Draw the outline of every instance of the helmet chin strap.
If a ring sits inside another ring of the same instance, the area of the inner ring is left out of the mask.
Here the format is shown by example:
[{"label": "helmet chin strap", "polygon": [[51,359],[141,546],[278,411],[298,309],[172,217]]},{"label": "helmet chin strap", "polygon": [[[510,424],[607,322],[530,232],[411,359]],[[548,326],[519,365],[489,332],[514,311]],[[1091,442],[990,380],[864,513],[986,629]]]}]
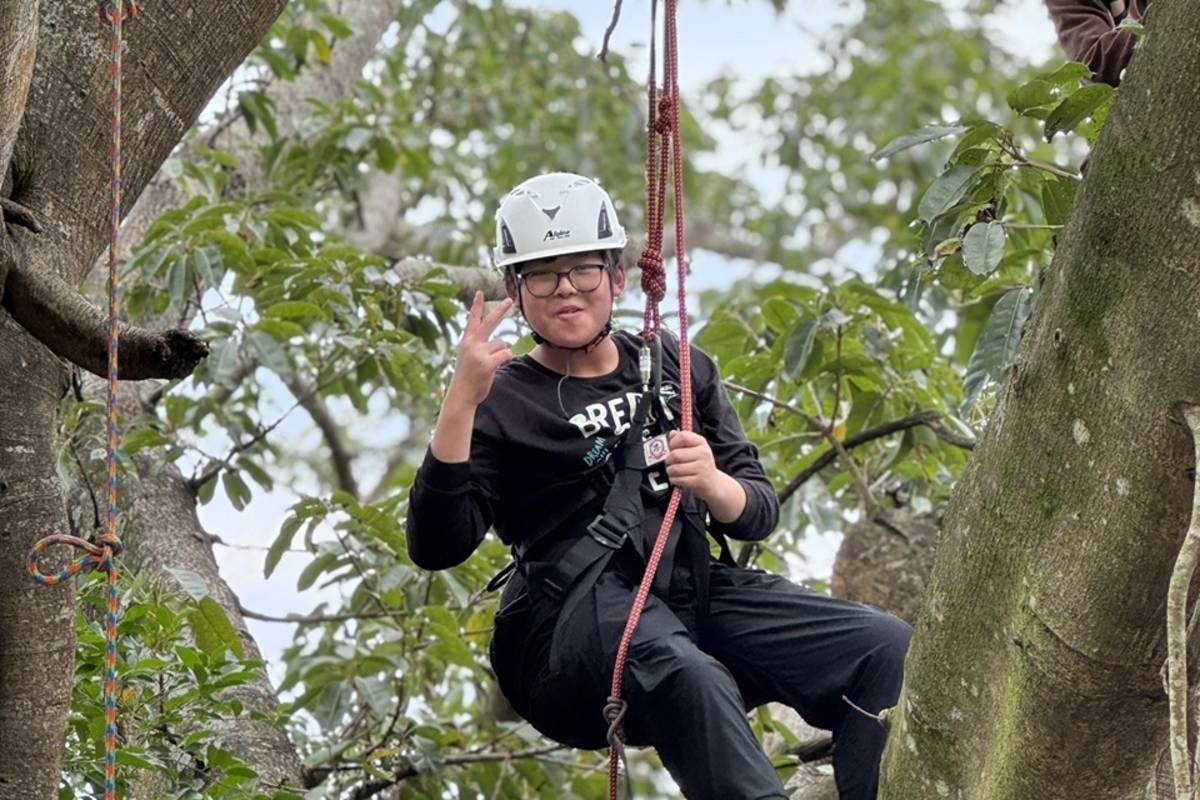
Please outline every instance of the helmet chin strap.
[{"label": "helmet chin strap", "polygon": [[[573,347],[560,345],[547,339],[534,329],[531,323],[529,323],[532,337],[536,344],[543,345],[556,349],[572,352],[582,351],[589,354],[594,351],[612,331],[613,314],[611,307],[608,320],[594,338],[585,345]],[[518,307],[528,324],[528,317],[524,314],[522,294],[518,286],[517,293]],[[615,288],[612,273],[607,270],[610,284],[610,294],[615,295]],[[615,307],[615,296],[612,303]]]}]

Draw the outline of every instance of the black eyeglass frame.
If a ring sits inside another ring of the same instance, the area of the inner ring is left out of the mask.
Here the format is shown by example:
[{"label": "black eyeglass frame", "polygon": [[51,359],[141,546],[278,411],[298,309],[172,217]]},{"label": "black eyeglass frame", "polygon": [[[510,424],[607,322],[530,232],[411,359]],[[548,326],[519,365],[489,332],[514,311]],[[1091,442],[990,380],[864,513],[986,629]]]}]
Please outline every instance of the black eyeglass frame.
[{"label": "black eyeglass frame", "polygon": [[[545,269],[536,269],[529,272],[521,272],[516,275],[516,280],[528,289],[531,296],[541,299],[553,296],[558,290],[563,277],[566,276],[568,282],[578,293],[589,293],[598,289],[602,282],[602,278],[598,279],[595,285],[587,289],[582,288],[577,284],[574,276],[577,270],[589,270],[596,269],[602,272],[607,269],[608,264],[596,264],[577,264],[566,270],[560,271]],[[556,279],[553,287],[547,294],[540,294],[534,291],[527,283],[529,277],[535,275],[549,275],[554,274]]]}]

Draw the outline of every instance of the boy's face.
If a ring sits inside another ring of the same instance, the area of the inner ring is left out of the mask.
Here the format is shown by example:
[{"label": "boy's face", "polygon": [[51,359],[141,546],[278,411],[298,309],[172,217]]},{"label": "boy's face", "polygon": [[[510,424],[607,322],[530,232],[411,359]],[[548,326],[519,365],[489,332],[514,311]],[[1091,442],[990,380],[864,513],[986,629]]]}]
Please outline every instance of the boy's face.
[{"label": "boy's face", "polygon": [[520,267],[516,287],[508,286],[510,295],[520,290],[524,315],[533,328],[544,337],[563,347],[582,347],[590,342],[609,319],[614,299],[623,292],[625,285],[625,269],[617,266],[611,288],[603,253],[598,252],[570,254],[527,263]]}]

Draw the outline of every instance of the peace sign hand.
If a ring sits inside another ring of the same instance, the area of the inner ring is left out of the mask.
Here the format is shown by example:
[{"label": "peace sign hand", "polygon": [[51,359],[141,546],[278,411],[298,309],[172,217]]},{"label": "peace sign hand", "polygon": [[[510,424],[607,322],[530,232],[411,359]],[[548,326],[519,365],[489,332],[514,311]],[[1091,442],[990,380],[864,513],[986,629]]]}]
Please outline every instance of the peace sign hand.
[{"label": "peace sign hand", "polygon": [[490,391],[496,372],[500,366],[512,358],[513,354],[505,342],[490,338],[514,303],[511,298],[506,299],[485,316],[482,292],[477,291],[469,313],[467,326],[457,347],[457,364],[447,394],[447,401],[452,397],[458,402],[473,408],[482,403]]}]

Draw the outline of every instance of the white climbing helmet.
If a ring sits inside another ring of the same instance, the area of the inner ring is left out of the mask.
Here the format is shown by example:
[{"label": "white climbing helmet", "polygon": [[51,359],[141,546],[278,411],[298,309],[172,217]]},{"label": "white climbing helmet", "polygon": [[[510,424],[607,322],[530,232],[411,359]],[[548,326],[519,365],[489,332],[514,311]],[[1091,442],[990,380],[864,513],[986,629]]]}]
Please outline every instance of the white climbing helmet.
[{"label": "white climbing helmet", "polygon": [[626,243],[626,234],[619,222],[611,198],[595,180],[576,174],[559,172],[540,175],[522,182],[504,198],[496,214],[496,245],[493,253],[496,266],[504,268],[521,262],[573,253],[623,248]]}]

